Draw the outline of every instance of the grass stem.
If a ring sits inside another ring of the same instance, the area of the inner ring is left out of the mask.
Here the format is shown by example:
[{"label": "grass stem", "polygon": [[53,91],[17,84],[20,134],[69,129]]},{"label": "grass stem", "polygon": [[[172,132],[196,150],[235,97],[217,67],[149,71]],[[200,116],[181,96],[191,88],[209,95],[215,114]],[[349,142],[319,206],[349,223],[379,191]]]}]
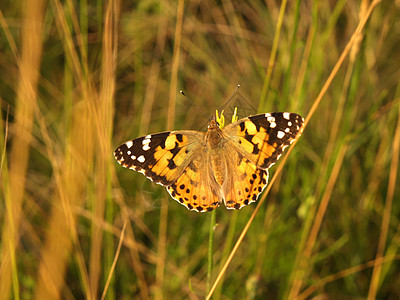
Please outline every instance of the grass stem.
[{"label": "grass stem", "polygon": [[216,210],[213,210],[211,213],[210,225],[209,238],[208,258],[208,263],[207,282],[207,292],[211,291],[210,290],[211,279],[213,266],[213,253],[214,237],[216,221]]}]

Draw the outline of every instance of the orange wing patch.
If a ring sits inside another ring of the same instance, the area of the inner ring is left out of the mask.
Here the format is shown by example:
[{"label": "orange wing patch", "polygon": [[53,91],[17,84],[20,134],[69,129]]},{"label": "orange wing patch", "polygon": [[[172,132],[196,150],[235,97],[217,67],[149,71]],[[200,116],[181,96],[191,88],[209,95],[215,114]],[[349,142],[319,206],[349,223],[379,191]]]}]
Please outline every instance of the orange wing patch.
[{"label": "orange wing patch", "polygon": [[200,160],[197,160],[190,163],[183,172],[181,176],[171,185],[166,187],[171,196],[180,203],[184,205],[190,210],[194,210],[200,212],[211,211],[220,205],[220,199],[222,198],[219,186],[213,177],[207,172],[199,171],[204,162],[200,162]]},{"label": "orange wing patch", "polygon": [[[254,164],[240,154],[239,153],[236,160],[237,164],[233,166],[233,170],[228,170],[232,176],[228,177],[222,187],[225,201],[225,206],[229,209],[239,209],[244,206],[256,201],[260,193],[263,191],[267,184],[268,180],[268,171],[266,170],[260,169]],[[232,160],[232,157],[227,158]]]}]

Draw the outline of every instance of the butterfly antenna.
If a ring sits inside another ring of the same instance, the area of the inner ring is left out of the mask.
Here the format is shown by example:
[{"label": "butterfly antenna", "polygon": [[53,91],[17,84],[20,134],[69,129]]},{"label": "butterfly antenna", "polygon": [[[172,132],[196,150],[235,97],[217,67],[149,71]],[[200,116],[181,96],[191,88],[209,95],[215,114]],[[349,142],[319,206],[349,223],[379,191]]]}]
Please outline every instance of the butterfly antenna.
[{"label": "butterfly antenna", "polygon": [[[206,113],[199,107],[192,102],[191,101],[191,105],[204,116],[204,118],[208,119],[208,117]],[[187,99],[186,96],[186,95],[183,90],[178,91]]]},{"label": "butterfly antenna", "polygon": [[245,114],[248,115],[257,112],[257,108],[244,96],[239,92],[239,88],[240,86],[238,83],[237,87],[230,98],[227,101],[224,105],[223,108],[225,109],[226,107],[235,95],[237,95],[240,102],[238,103],[242,110],[246,110],[249,112]]},{"label": "butterfly antenna", "polygon": [[235,91],[232,94],[219,110],[222,111],[220,110],[225,110],[228,105],[236,94],[237,94],[241,95],[238,93],[239,87],[240,89],[240,85],[239,83],[236,87]]}]

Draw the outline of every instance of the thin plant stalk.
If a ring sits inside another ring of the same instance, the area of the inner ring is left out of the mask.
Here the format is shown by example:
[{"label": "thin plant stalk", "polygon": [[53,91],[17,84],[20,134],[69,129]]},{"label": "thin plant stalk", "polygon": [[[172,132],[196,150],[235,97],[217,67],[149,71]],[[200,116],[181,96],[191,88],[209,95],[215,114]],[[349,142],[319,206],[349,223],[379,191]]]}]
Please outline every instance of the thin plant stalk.
[{"label": "thin plant stalk", "polygon": [[210,224],[209,233],[209,239],[208,258],[208,263],[207,282],[207,292],[211,291],[210,290],[211,280],[213,265],[213,257],[214,239],[216,220],[216,210],[213,210],[211,214]]}]

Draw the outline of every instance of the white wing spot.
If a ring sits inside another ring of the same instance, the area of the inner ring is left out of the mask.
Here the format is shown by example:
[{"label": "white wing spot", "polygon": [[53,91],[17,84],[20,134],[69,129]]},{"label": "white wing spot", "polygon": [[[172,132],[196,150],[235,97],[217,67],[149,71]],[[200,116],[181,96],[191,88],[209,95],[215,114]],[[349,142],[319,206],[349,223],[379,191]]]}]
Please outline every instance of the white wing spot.
[{"label": "white wing spot", "polygon": [[132,155],[131,158],[133,160],[137,159],[136,158],[136,156]]},{"label": "white wing spot", "polygon": [[141,163],[143,163],[145,161],[145,157],[142,155],[138,157],[137,160]]},{"label": "white wing spot", "polygon": [[131,151],[129,149],[127,152],[127,155],[131,155]]},{"label": "white wing spot", "polygon": [[290,120],[288,123],[289,128],[290,127],[292,126],[292,122]]},{"label": "white wing spot", "polygon": [[270,113],[266,113],[265,116],[267,119],[272,116],[271,115]]},{"label": "white wing spot", "polygon": [[133,141],[129,141],[124,144],[126,145],[128,149],[132,147],[133,145]]},{"label": "white wing spot", "polygon": [[144,144],[142,148],[145,152],[146,151],[150,149],[150,147],[148,143],[146,144]]},{"label": "white wing spot", "polygon": [[284,118],[288,120],[290,119],[290,113],[286,112],[284,112],[283,115]]},{"label": "white wing spot", "polygon": [[275,122],[271,122],[270,124],[270,128],[275,128],[276,127],[276,123]]},{"label": "white wing spot", "polygon": [[268,118],[267,116],[267,121],[270,122],[275,122],[275,118],[271,116],[269,116]]},{"label": "white wing spot", "polygon": [[282,131],[278,131],[277,136],[280,140],[281,139],[285,136],[285,133]]},{"label": "white wing spot", "polygon": [[144,139],[143,138],[142,144],[145,145],[149,144],[151,141],[151,139],[147,137]]},{"label": "white wing spot", "polygon": [[290,130],[290,128],[286,128],[285,131],[287,134]]}]

